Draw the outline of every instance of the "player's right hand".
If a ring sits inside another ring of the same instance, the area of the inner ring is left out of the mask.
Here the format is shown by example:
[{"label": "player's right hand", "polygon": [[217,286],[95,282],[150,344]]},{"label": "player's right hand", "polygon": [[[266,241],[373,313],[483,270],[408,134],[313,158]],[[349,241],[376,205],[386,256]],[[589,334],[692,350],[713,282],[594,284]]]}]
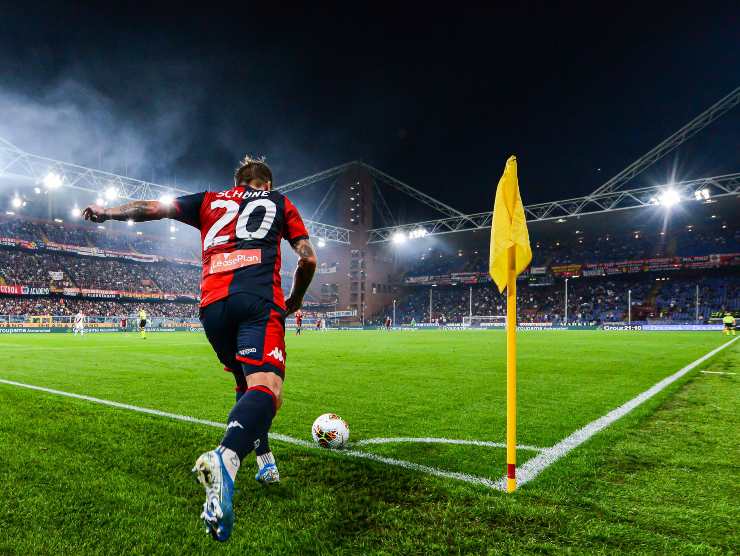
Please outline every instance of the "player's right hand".
[{"label": "player's right hand", "polygon": [[82,215],[84,219],[92,222],[99,223],[104,222],[109,219],[105,208],[98,205],[90,205],[83,210]]}]

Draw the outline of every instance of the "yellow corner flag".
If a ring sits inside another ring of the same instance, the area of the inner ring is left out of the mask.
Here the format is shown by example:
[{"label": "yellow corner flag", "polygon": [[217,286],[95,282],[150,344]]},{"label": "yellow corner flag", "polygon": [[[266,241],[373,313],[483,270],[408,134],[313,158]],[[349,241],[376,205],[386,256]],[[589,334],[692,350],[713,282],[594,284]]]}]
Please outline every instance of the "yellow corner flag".
[{"label": "yellow corner flag", "polygon": [[500,292],[507,289],[507,316],[506,321],[507,353],[507,492],[513,492],[516,488],[516,320],[516,277],[530,265],[532,256],[524,208],[519,191],[516,156],[511,156],[507,161],[505,169],[497,187],[494,204],[489,263],[489,271]]}]

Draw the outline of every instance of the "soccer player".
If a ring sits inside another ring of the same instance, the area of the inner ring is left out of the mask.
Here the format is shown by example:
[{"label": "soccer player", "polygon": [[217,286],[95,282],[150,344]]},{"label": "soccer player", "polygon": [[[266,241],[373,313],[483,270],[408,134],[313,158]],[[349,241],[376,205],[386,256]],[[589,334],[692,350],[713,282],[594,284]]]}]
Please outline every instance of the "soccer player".
[{"label": "soccer player", "polygon": [[736,321],[734,317],[730,312],[726,312],[723,318],[723,325],[724,323],[723,332],[724,335],[730,335],[735,336],[736,334],[735,327],[736,329]]},{"label": "soccer player", "polygon": [[144,339],[146,339],[147,314],[143,307],[142,307],[138,313],[139,323],[140,336]]},{"label": "soccer player", "polygon": [[302,327],[303,315],[301,311],[300,310],[295,313],[296,325],[296,335],[301,335],[302,331]]},{"label": "soccer player", "polygon": [[[295,206],[283,195],[272,189],[272,172],[265,163],[246,157],[235,173],[234,187],[218,192],[204,192],[177,198],[170,205],[157,201],[137,201],[115,208],[87,207],[83,213],[85,218],[98,223],[109,219],[143,221],[172,218],[200,229],[202,245],[201,320],[208,339],[225,369],[234,375],[237,385],[237,400],[228,417],[225,435],[217,448],[198,457],[193,471],[207,493],[201,517],[215,540],[226,541],[231,534],[234,519],[232,502],[235,477],[246,456],[255,449],[258,465],[257,480],[265,484],[279,482],[279,473],[268,443],[268,432],[274,417],[282,402],[282,389],[285,370],[285,317],[299,310],[314,274],[317,261],[304,224]],[[281,241],[285,237],[299,257],[290,295],[284,300],[280,279]]]},{"label": "soccer player", "polygon": [[73,335],[77,335],[78,333],[82,336],[84,336],[84,328],[85,316],[81,310],[74,317]]},{"label": "soccer player", "polygon": [[385,330],[388,332],[392,331],[391,330],[392,323],[392,319],[388,316],[387,317],[386,315],[384,324],[385,326]]}]

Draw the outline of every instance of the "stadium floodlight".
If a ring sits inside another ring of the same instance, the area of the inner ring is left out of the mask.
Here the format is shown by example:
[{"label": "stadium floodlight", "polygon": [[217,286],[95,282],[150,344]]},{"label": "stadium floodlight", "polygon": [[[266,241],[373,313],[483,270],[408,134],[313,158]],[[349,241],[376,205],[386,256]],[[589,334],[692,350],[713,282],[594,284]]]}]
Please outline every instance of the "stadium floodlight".
[{"label": "stadium floodlight", "polygon": [[108,200],[112,201],[118,198],[118,191],[115,187],[111,186],[106,189],[105,194],[105,198]]},{"label": "stadium floodlight", "polygon": [[323,238],[319,238],[318,243],[318,247],[320,248],[324,248],[326,245],[326,243],[324,239]]},{"label": "stadium floodlight", "polygon": [[11,211],[9,210],[4,213],[7,215],[12,216],[16,214],[14,211]]},{"label": "stadium floodlight", "polygon": [[58,174],[54,172],[48,172],[42,181],[44,186],[48,189],[55,189],[60,188],[63,182],[62,177]]},{"label": "stadium floodlight", "polygon": [[422,238],[428,235],[429,232],[425,229],[425,228],[421,227],[411,231],[409,234],[409,239],[415,239]]},{"label": "stadium floodlight", "polygon": [[63,219],[57,218],[53,218],[54,222],[59,223],[63,223]]},{"label": "stadium floodlight", "polygon": [[127,221],[127,225],[129,226],[133,226],[134,224],[134,223],[133,219],[128,219]]},{"label": "stadium floodlight", "polygon": [[34,187],[34,193],[37,194],[41,194],[41,188],[37,187]]},{"label": "stadium floodlight", "polygon": [[681,197],[679,193],[671,188],[665,190],[657,197],[657,201],[659,205],[669,208],[681,202]]},{"label": "stadium floodlight", "polygon": [[79,207],[75,205],[71,210],[70,213],[72,218],[79,218],[81,215],[81,211]]},{"label": "stadium floodlight", "polygon": [[20,208],[23,204],[23,203],[22,199],[18,196],[16,196],[12,199],[11,203],[12,207],[16,208]]},{"label": "stadium floodlight", "polygon": [[696,190],[694,193],[695,200],[700,201],[704,201],[709,200],[710,196],[710,191],[707,187]]},{"label": "stadium floodlight", "polygon": [[393,234],[392,239],[393,243],[397,244],[401,244],[405,242],[407,238],[406,234],[402,231],[398,230],[400,231],[397,231]]},{"label": "stadium floodlight", "polygon": [[174,197],[170,194],[164,194],[159,198],[159,202],[167,206],[171,205],[174,201]]}]

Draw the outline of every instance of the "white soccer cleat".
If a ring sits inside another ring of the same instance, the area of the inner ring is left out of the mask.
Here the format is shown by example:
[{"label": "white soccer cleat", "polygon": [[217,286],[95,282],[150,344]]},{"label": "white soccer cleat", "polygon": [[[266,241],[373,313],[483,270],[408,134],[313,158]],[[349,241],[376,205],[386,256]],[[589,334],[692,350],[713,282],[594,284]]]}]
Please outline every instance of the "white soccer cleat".
[{"label": "white soccer cleat", "polygon": [[227,540],[232,532],[234,520],[232,500],[234,492],[234,484],[223,462],[221,455],[215,450],[204,453],[198,458],[192,471],[196,476],[196,480],[204,487],[206,494],[206,500],[203,506],[203,511],[200,516],[206,527],[206,531],[216,540],[223,542]]}]

